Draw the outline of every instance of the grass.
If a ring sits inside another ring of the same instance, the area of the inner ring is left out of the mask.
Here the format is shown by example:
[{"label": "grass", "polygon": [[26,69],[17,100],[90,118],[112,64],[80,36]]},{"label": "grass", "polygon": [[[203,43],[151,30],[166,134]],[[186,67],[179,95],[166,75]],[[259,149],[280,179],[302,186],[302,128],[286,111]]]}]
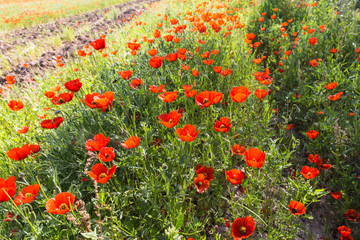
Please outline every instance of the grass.
[{"label": "grass", "polygon": [[[0,177],[5,179],[15,175],[18,189],[40,183],[40,191],[35,201],[15,207],[11,200],[1,203],[0,210],[4,216],[10,211],[22,217],[0,224],[0,236],[9,236],[15,227],[18,231],[16,237],[25,239],[36,236],[70,239],[74,238],[145,239],[228,239],[232,237],[230,226],[239,218],[250,216],[255,220],[255,231],[248,239],[312,239],[312,226],[319,227],[325,239],[341,238],[337,228],[343,226],[351,227],[353,239],[357,239],[360,234],[355,222],[344,216],[348,208],[359,212],[359,170],[357,162],[360,141],[358,131],[360,123],[358,113],[360,89],[358,83],[359,62],[357,52],[359,32],[353,20],[358,18],[354,0],[339,6],[336,1],[320,0],[315,8],[307,1],[288,1],[234,2],[210,1],[160,2],[152,5],[150,9],[120,29],[115,29],[106,36],[106,48],[101,52],[88,48],[82,49],[93,54],[69,61],[55,72],[49,72],[36,79],[36,83],[14,84],[11,90],[4,90],[1,98],[0,152]],[[69,192],[84,202],[82,210],[71,209],[66,215],[49,214],[45,207],[48,200],[60,192]],[[64,89],[65,82],[79,78],[83,85],[71,101],[61,105],[55,105],[43,94],[58,85],[62,87],[60,92],[70,92]],[[106,146],[114,148],[115,158],[110,162],[100,162],[97,151],[86,151],[85,143],[100,132],[111,139]],[[198,95],[205,90],[221,92],[224,96],[218,103],[202,108],[197,105],[193,97],[186,97],[183,85],[191,85]],[[87,94],[102,93],[112,91],[115,97],[107,112],[84,105],[84,99]],[[27,143],[40,143],[41,150],[34,156],[15,162],[5,155],[11,149]],[[249,156],[251,148],[257,148],[266,154],[265,161],[260,168],[252,167],[246,156],[234,154],[231,147],[236,144],[244,146]],[[169,61],[164,59],[160,68],[154,68],[149,65],[150,57],[148,50],[157,49],[157,56],[164,56],[186,47],[186,60]],[[95,183],[88,173],[95,163],[102,163],[108,168],[116,165],[116,171],[106,184]],[[159,123],[158,116],[178,109],[185,109],[178,124],[171,129]],[[198,164],[213,168],[214,172],[208,188],[201,193],[201,185],[193,183],[203,176],[195,168]],[[193,124],[200,132],[193,142],[182,142],[175,131],[187,124]],[[169,92],[178,91],[178,97],[168,104],[159,99],[157,94],[149,91],[150,85],[161,85]],[[229,93],[233,87],[246,86],[252,93],[242,102],[234,102]],[[39,117],[45,114],[48,120],[60,115],[65,121],[56,129],[42,129]],[[227,179],[226,172],[232,169],[242,170],[246,176],[240,185],[232,185]],[[226,116],[232,123],[227,133],[214,131],[215,122]],[[306,213],[296,217],[288,210],[292,200],[305,204]],[[268,67],[272,84],[264,85],[255,79],[254,72],[265,72]],[[300,173],[305,165],[318,169],[320,175],[308,180]],[[127,149],[120,145],[132,136],[140,137],[140,144],[134,148]],[[7,105],[10,100],[21,100],[25,106],[19,112],[11,111]],[[312,163],[308,159],[310,154],[318,154],[320,159],[326,159],[331,166],[327,170],[323,162]],[[201,24],[207,17],[206,12],[219,13],[212,15],[220,30],[213,23],[205,22],[206,34]],[[232,70],[231,74],[224,76],[214,71],[214,66]],[[141,47],[135,54],[128,47],[128,42],[139,42]],[[130,80],[123,80],[118,71],[132,70]],[[133,89],[130,85],[136,77],[144,81],[138,89]],[[256,89],[264,89],[268,94],[261,100],[255,96]],[[15,130],[25,125],[31,127],[26,134],[19,135]],[[165,41],[163,37],[169,34],[179,38],[181,42]],[[306,133],[310,130],[317,130],[320,134],[311,140]],[[340,92],[344,94],[336,101],[329,100],[329,96]],[[213,62],[210,66],[203,63],[206,51]],[[342,192],[341,200],[335,200],[329,193]],[[332,82],[337,82],[337,87],[329,91],[324,87]],[[177,28],[177,33],[165,31],[186,24],[186,29]],[[154,29],[161,29],[161,38],[154,37]],[[311,59],[319,59],[316,67],[308,64]],[[250,32],[256,35],[251,44],[247,39]],[[316,45],[308,44],[311,37],[317,37]],[[169,19],[176,19],[180,22],[173,26]],[[154,38],[153,43],[145,42],[145,38]],[[311,34],[302,27],[316,30]],[[199,71],[198,77],[192,74],[193,69]],[[334,47],[339,51],[334,54],[329,51]],[[235,22],[231,21],[233,15],[239,16]],[[259,64],[253,62],[265,55]],[[264,11],[264,21],[258,21]],[[256,42],[262,43],[257,47],[252,46]],[[221,26],[221,19],[228,24]],[[299,32],[295,38],[293,32]],[[286,21],[288,26],[281,26]]]}]

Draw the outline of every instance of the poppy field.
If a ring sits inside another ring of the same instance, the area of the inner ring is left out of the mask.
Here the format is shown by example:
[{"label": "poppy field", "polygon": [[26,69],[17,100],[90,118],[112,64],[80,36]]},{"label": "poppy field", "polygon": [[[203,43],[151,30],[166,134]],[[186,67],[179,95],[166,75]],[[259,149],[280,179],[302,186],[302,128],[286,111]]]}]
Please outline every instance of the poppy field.
[{"label": "poppy field", "polygon": [[359,116],[360,84],[359,3],[354,0],[337,1],[333,0],[234,0],[177,0],[150,2],[146,9],[120,27],[93,34],[93,41],[76,50],[74,58],[55,56],[56,68],[35,76],[32,81],[22,81],[15,75],[7,75],[1,83],[0,148],[0,239],[293,239],[360,239],[359,215],[360,211],[360,123]]}]

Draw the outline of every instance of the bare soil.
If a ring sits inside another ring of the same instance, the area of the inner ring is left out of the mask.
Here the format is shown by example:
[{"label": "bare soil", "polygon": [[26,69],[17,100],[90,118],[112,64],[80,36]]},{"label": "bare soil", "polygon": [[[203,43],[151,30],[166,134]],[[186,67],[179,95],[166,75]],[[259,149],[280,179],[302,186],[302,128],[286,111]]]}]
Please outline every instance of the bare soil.
[{"label": "bare soil", "polygon": [[110,7],[113,8],[119,8],[120,12],[115,20],[107,20],[103,12],[108,10],[111,8],[106,8],[62,19],[30,28],[25,28],[6,33],[6,34],[0,38],[6,40],[0,40],[0,54],[4,54],[11,65],[12,70],[3,74],[0,78],[0,84],[4,84],[6,75],[11,75],[16,77],[15,79],[19,82],[34,78],[34,76],[39,75],[49,69],[56,69],[53,60],[56,56],[62,56],[62,61],[73,57],[75,49],[80,49],[94,40],[89,34],[76,35],[75,40],[63,42],[61,46],[54,50],[44,53],[37,59],[29,63],[29,69],[20,64],[14,64],[10,57],[6,54],[17,45],[24,45],[46,37],[49,37],[62,31],[64,26],[73,27],[86,23],[91,26],[91,30],[87,33],[97,33],[99,37],[103,34],[107,34],[108,29],[116,28],[124,24],[123,19],[128,19],[133,16],[145,11],[144,4],[148,4],[157,1],[155,0],[134,0]]}]

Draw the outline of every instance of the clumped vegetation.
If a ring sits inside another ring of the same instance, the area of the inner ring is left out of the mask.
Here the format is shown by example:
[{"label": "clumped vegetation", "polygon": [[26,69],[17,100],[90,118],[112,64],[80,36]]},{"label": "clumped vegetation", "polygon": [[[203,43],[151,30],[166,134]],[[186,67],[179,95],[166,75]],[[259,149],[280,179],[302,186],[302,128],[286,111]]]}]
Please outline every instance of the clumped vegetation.
[{"label": "clumped vegetation", "polygon": [[0,224],[0,237],[19,239],[288,239],[359,239],[360,233],[357,223],[360,209],[359,128],[359,73],[360,55],[358,23],[359,19],[356,1],[348,0],[340,2],[331,0],[307,1],[295,0],[255,1],[162,1],[150,5],[148,11],[134,18],[121,28],[110,31],[78,51],[75,59],[64,62],[60,55],[55,59],[57,72],[49,72],[31,82],[18,83],[15,76],[7,76],[1,97],[0,212],[5,219]]}]

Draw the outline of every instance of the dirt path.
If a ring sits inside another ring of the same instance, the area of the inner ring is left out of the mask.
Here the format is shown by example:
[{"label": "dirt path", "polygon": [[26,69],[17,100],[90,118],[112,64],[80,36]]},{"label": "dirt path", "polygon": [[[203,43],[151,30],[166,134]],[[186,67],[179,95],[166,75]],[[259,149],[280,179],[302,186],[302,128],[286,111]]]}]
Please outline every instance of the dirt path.
[{"label": "dirt path", "polygon": [[[145,11],[143,4],[148,4],[156,0],[134,0],[111,7],[111,9],[118,8],[120,12],[115,20],[107,20],[102,12],[110,9],[106,8],[63,19],[33,27],[28,29],[26,28],[7,33],[2,38],[7,40],[0,40],[0,54],[5,55],[11,65],[12,70],[3,74],[0,78],[0,85],[4,84],[6,75],[15,76],[16,82],[22,82],[44,72],[48,69],[56,69],[53,60],[55,56],[62,56],[62,59],[73,58],[75,49],[80,49],[85,45],[94,40],[96,40],[89,36],[89,33],[98,33],[98,37],[103,34],[106,34],[107,30],[121,26],[124,23],[122,19],[128,19],[133,16]],[[54,50],[43,53],[39,58],[29,63],[28,62],[29,68],[25,68],[22,64],[14,64],[10,57],[6,54],[17,45],[25,45],[43,38],[52,36],[62,31],[64,26],[70,27],[74,27],[79,23],[84,23],[84,20],[92,28],[86,34],[76,35],[75,40],[63,42],[61,46]]]}]

